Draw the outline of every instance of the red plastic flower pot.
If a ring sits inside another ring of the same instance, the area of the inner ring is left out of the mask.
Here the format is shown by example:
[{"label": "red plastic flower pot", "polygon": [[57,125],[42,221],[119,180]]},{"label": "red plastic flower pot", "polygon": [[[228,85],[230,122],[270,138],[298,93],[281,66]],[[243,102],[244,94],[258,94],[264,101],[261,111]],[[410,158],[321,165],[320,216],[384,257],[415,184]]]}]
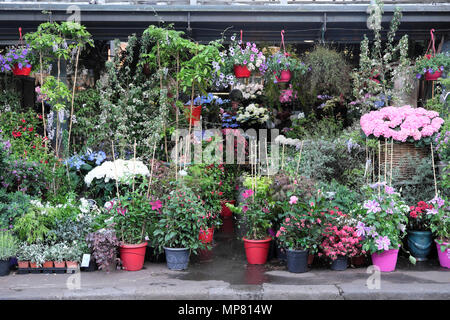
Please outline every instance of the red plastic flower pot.
[{"label": "red plastic flower pot", "polygon": [[271,238],[269,237],[263,240],[251,240],[244,238],[244,245],[246,253],[247,261],[250,264],[265,264],[267,260],[268,253],[270,245]]},{"label": "red plastic flower pot", "polygon": [[28,76],[31,72],[31,67],[26,68],[28,67],[23,66],[21,70],[17,64],[16,63],[12,69],[13,74],[15,75]]},{"label": "red plastic flower pot", "polygon": [[205,231],[201,229],[199,235],[199,240],[203,243],[211,243],[213,239],[214,231],[214,227],[210,227]]},{"label": "red plastic flower pot", "polygon": [[18,268],[22,269],[29,268],[29,261],[18,261]]},{"label": "red plastic flower pot", "polygon": [[195,122],[200,121],[202,106],[193,106],[192,109],[192,113],[190,105],[187,106],[185,106],[187,114],[187,118],[190,122],[191,125],[195,125]]},{"label": "red plastic flower pot", "polygon": [[228,203],[234,205],[236,202],[236,200],[223,200],[225,201],[221,201],[221,206],[222,206],[220,214],[222,218],[230,218],[232,217],[232,213],[230,209],[225,205]]},{"label": "red plastic flower pot", "polygon": [[[437,242],[436,243],[438,255],[439,260],[441,267],[448,268],[450,268],[450,250],[448,247],[446,250],[442,251],[441,249],[441,245]],[[447,245],[448,245],[447,241],[442,244]]]},{"label": "red plastic flower pot", "polygon": [[249,78],[251,74],[251,73],[245,65],[234,65],[234,73],[237,79],[238,78]]},{"label": "red plastic flower pot", "polygon": [[67,268],[72,269],[78,269],[78,262],[74,261],[66,261],[66,264]]},{"label": "red plastic flower pot", "polygon": [[432,74],[427,71],[425,74],[425,80],[432,81],[436,80],[441,77],[443,72],[441,71],[437,71]]},{"label": "red plastic flower pot", "polygon": [[146,249],[147,247],[147,241],[139,244],[123,244],[119,246],[120,258],[122,262],[123,268],[128,271],[137,271],[142,269],[144,262]]},{"label": "red plastic flower pot", "polygon": [[30,268],[38,268],[37,263],[30,262]]},{"label": "red plastic flower pot", "polygon": [[45,261],[43,264],[43,268],[53,268],[53,261]]},{"label": "red plastic flower pot", "polygon": [[398,255],[399,250],[397,249],[389,249],[391,250],[387,250],[380,253],[374,253],[371,255],[372,259],[372,263],[379,268],[381,272],[390,272],[394,271],[396,266]]},{"label": "red plastic flower pot", "polygon": [[280,76],[281,77],[276,77],[277,82],[281,83],[285,83],[290,81],[292,75],[290,70],[282,70]]}]

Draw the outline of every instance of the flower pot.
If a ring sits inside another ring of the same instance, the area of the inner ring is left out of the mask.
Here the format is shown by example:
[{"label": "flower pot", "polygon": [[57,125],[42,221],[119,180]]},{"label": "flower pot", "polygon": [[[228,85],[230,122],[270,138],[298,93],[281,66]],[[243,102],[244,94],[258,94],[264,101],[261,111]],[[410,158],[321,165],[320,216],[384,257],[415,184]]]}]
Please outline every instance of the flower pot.
[{"label": "flower pot", "polygon": [[213,250],[203,249],[201,250],[199,250],[198,253],[197,258],[198,256],[199,261],[204,262],[211,261],[213,257]]},{"label": "flower pot", "polygon": [[27,76],[29,75],[31,71],[31,67],[28,68],[24,66],[23,66],[21,70],[17,64],[16,63],[12,69],[12,71],[14,75]]},{"label": "flower pot", "polygon": [[285,83],[290,81],[291,79],[291,71],[289,70],[282,70],[280,76],[281,77],[277,77],[276,75],[276,79],[278,83]]},{"label": "flower pot", "polygon": [[373,265],[379,267],[380,271],[385,272],[389,272],[394,271],[396,266],[398,255],[399,250],[397,249],[389,249],[391,250],[384,251],[380,253],[373,253],[371,256]]},{"label": "flower pot", "polygon": [[53,268],[53,261],[45,261],[43,264],[43,268]]},{"label": "flower pot", "polygon": [[[441,247],[439,243],[437,242],[436,242],[438,254],[438,256],[441,267],[450,268],[450,249],[448,248],[443,252],[441,251]],[[444,244],[448,245],[448,242],[444,242]]]},{"label": "flower pot", "polygon": [[55,268],[59,268],[61,269],[66,267],[66,262],[64,261],[53,261],[54,265]]},{"label": "flower pot", "polygon": [[31,262],[30,263],[30,268],[35,269],[37,269],[38,268],[37,263]]},{"label": "flower pot", "polygon": [[251,73],[245,65],[234,65],[234,73],[236,78],[249,78],[251,74]]},{"label": "flower pot", "polygon": [[432,74],[427,71],[424,76],[425,76],[425,80],[432,81],[436,80],[441,77],[443,72],[441,71],[436,71],[433,73]]},{"label": "flower pot", "polygon": [[287,263],[287,267],[289,272],[296,273],[303,273],[308,271],[308,262],[309,250],[295,250],[287,249],[286,251]]},{"label": "flower pot", "polygon": [[272,238],[269,237],[263,240],[252,240],[244,238],[244,244],[247,260],[249,264],[266,264],[269,249]]},{"label": "flower pot", "polygon": [[308,260],[307,262],[309,266],[313,264],[315,256],[316,255],[310,254],[308,256]]},{"label": "flower pot", "polygon": [[287,258],[286,250],[283,248],[281,248],[277,243],[276,250],[276,255],[279,260],[283,262],[286,262]]},{"label": "flower pot", "polygon": [[221,210],[220,214],[222,218],[231,218],[232,216],[232,211],[226,206],[226,202],[227,203],[234,205],[236,202],[236,200],[223,200],[225,201],[221,201]]},{"label": "flower pot", "polygon": [[351,257],[350,261],[353,266],[357,267],[364,266],[366,263],[365,255],[360,255],[352,257]]},{"label": "flower pot", "polygon": [[192,108],[192,112],[190,105],[186,106],[185,105],[186,112],[186,116],[191,125],[195,125],[196,122],[201,120],[200,119],[201,115],[202,107],[201,105],[197,106],[194,105]]},{"label": "flower pot", "polygon": [[347,256],[338,256],[337,259],[332,261],[331,266],[330,266],[332,270],[339,271],[343,271],[347,269],[348,261],[348,260]]},{"label": "flower pot", "polygon": [[20,269],[24,269],[29,268],[29,261],[18,261],[18,266]]},{"label": "flower pot", "polygon": [[5,276],[9,275],[10,269],[9,263],[9,259],[7,260],[0,260],[0,276]]},{"label": "flower pot", "polygon": [[420,231],[408,230],[408,236],[407,240],[408,246],[412,255],[419,261],[426,261],[429,253],[430,253],[433,240],[432,239],[432,235],[431,231]]},{"label": "flower pot", "polygon": [[203,243],[211,243],[213,239],[214,231],[214,227],[210,227],[205,231],[201,229],[200,232],[199,236],[199,240]]},{"label": "flower pot", "polygon": [[66,261],[66,264],[67,268],[72,269],[78,269],[78,262],[74,261]]},{"label": "flower pot", "polygon": [[119,247],[120,258],[122,262],[123,269],[130,271],[137,271],[142,269],[144,262],[145,254],[147,246],[147,241],[139,244],[121,244]]},{"label": "flower pot", "polygon": [[164,248],[166,257],[167,266],[170,270],[174,270],[179,271],[184,270],[188,268],[190,252],[190,249],[186,248]]}]

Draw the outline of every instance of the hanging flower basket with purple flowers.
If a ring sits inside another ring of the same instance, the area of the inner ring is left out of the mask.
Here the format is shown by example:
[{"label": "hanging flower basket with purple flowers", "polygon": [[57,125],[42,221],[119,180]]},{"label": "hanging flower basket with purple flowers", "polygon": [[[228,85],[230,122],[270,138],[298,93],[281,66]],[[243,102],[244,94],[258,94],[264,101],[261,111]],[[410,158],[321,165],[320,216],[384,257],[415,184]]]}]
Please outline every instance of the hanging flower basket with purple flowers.
[{"label": "hanging flower basket with purple flowers", "polygon": [[31,50],[28,45],[25,47],[15,47],[9,48],[4,56],[0,55],[0,70],[3,72],[12,71],[14,75],[22,75],[26,76],[30,74],[32,67],[30,61],[31,54]]},{"label": "hanging flower basket with purple flowers", "polygon": [[434,81],[441,77],[444,72],[449,70],[450,66],[450,55],[442,53],[434,55],[436,56],[427,55],[418,59],[414,70],[417,79],[421,79],[423,75],[425,80]]}]

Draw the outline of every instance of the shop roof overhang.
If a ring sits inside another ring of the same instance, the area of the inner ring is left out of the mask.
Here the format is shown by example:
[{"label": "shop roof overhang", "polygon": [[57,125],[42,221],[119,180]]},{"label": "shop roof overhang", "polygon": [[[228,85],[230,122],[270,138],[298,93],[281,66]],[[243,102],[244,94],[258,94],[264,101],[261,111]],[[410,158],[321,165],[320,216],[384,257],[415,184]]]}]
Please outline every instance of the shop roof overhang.
[{"label": "shop roof overhang", "polygon": [[[0,1],[0,41],[17,40],[19,26],[22,27],[24,33],[34,31],[41,22],[47,21],[49,16],[41,11],[51,11],[52,21],[66,21],[73,12],[67,9],[76,4],[80,11],[81,23],[86,26],[96,40],[109,40],[117,38],[124,40],[132,33],[140,33],[151,24],[161,25],[174,24],[175,28],[186,32],[194,39],[203,42],[218,39],[226,28],[228,35],[244,30],[244,40],[272,42],[280,42],[280,30],[285,30],[286,42],[300,42],[323,39],[326,41],[351,43],[360,41],[364,35],[373,33],[367,28],[368,4],[338,3],[329,4],[321,3],[313,3],[282,5],[247,5],[243,6],[229,5],[164,5],[98,4],[23,2],[6,3]],[[432,3],[384,5],[383,25],[386,32],[396,5],[402,9],[403,16],[398,36],[405,34],[416,40],[429,39],[431,27],[435,29],[437,35],[450,33],[450,3]]]}]

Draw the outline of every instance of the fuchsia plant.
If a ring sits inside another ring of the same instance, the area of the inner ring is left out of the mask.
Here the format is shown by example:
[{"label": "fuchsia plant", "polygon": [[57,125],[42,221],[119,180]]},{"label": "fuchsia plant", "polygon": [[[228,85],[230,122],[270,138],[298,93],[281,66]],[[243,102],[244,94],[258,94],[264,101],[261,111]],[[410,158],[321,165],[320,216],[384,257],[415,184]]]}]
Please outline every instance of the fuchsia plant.
[{"label": "fuchsia plant", "polygon": [[360,122],[363,131],[367,137],[373,136],[377,138],[383,137],[388,139],[392,138],[397,141],[406,142],[408,139],[411,142],[417,141],[423,138],[430,137],[438,132],[444,120],[439,117],[439,112],[427,110],[423,108],[413,108],[408,105],[401,107],[386,107],[376,111],[369,112],[361,117]]}]

